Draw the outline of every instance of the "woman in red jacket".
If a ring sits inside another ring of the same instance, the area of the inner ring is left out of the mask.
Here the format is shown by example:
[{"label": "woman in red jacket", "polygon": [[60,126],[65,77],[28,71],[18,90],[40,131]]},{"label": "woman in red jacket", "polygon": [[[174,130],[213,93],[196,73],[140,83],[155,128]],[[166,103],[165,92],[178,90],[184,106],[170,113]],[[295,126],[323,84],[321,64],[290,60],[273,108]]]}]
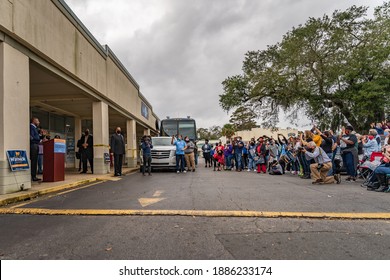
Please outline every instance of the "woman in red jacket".
[{"label": "woman in red jacket", "polygon": [[224,147],[221,142],[220,142],[216,148],[215,147],[215,151],[214,158],[217,163],[218,163],[218,167],[217,171],[221,171],[222,169],[221,165],[224,166],[225,159],[224,158]]},{"label": "woman in red jacket", "polygon": [[256,148],[256,154],[258,158],[257,163],[256,161],[257,167],[257,173],[262,173],[260,172],[266,173],[267,168],[266,159],[266,152],[267,152],[263,137],[258,138],[259,142]]}]

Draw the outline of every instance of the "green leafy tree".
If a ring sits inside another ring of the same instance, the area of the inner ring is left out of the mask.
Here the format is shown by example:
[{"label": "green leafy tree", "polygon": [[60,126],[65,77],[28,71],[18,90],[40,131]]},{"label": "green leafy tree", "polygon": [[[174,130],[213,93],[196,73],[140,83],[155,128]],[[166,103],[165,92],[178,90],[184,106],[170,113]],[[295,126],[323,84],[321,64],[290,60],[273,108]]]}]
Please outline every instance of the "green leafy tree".
[{"label": "green leafy tree", "polygon": [[228,139],[230,139],[235,133],[235,129],[233,124],[229,123],[230,124],[225,124],[222,128],[222,136],[224,136]]},{"label": "green leafy tree", "polygon": [[263,127],[273,127],[277,125],[280,111],[286,112],[291,120],[296,120],[299,114],[305,114],[322,127],[330,127],[335,129],[345,122],[352,124],[358,130],[366,130],[370,123],[383,119],[390,102],[390,45],[390,3],[388,2],[375,9],[373,19],[366,19],[367,8],[353,6],[345,11],[335,11],[332,16],[325,15],[321,18],[310,18],[305,24],[294,28],[285,35],[280,43],[270,46],[265,50],[248,52],[243,63],[243,74],[229,77],[222,83],[224,92],[220,97],[220,105],[227,111],[241,107],[252,108],[261,117]]},{"label": "green leafy tree", "polygon": [[258,126],[255,120],[258,116],[250,108],[242,106],[240,106],[235,110],[231,116],[229,122],[234,125],[233,126],[236,131],[249,130],[258,127]]},{"label": "green leafy tree", "polygon": [[220,126],[215,126],[217,125],[213,126],[209,128],[210,134],[210,139],[211,139],[215,140],[220,138],[222,134],[221,135],[221,130],[222,130]]},{"label": "green leafy tree", "polygon": [[210,131],[206,128],[198,128],[197,130],[197,134],[198,134],[200,139],[209,139],[211,135]]}]

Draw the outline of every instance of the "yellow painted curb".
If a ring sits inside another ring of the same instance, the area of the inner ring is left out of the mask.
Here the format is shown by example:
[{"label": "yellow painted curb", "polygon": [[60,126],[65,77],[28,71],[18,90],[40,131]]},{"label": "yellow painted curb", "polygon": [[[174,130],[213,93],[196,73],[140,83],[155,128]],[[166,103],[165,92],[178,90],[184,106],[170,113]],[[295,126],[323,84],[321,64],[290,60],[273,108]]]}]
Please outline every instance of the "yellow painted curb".
[{"label": "yellow painted curb", "polygon": [[[112,176],[108,176],[109,174],[104,177],[96,177],[79,181],[72,183],[57,186],[39,190],[35,191],[30,191],[27,193],[20,192],[16,193],[14,197],[3,199],[0,198],[0,207],[30,199],[36,198],[40,196],[49,194],[65,190],[87,184],[99,181],[104,182],[113,179],[111,180],[115,181],[117,177]],[[126,171],[122,174],[131,174],[137,172],[140,168],[133,168]]]},{"label": "yellow painted curb", "polygon": [[31,192],[27,193],[28,194],[18,193],[16,197],[11,197],[6,199],[0,200],[0,206],[4,206],[10,204],[27,200],[27,199],[31,199],[44,195],[64,190],[95,182],[100,181],[104,182],[105,180],[106,179],[98,178],[90,178],[92,179],[88,179],[79,181],[72,183],[57,186],[44,189]]},{"label": "yellow painted curb", "polygon": [[250,211],[214,211],[192,210],[134,210],[90,209],[52,209],[30,208],[0,208],[0,214],[14,214],[37,215],[59,215],[82,216],[182,216],[205,217],[249,217],[272,218],[302,218],[325,219],[376,219],[385,220],[390,219],[390,213],[348,213],[326,212],[272,212]]}]

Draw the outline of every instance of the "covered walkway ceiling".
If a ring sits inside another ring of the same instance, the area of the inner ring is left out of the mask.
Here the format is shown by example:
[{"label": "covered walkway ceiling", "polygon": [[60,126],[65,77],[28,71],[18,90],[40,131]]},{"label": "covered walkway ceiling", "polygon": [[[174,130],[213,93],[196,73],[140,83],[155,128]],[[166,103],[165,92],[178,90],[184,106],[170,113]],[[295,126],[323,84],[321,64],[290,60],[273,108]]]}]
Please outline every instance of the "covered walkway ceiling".
[{"label": "covered walkway ceiling", "polygon": [[[92,120],[92,103],[99,100],[89,95],[82,90],[49,70],[30,60],[30,106],[32,106],[58,115],[74,117],[84,120]],[[126,132],[126,121],[127,117],[122,114],[111,107],[109,107],[109,127],[110,133],[114,131],[116,127],[120,126],[125,134]],[[143,136],[143,126],[137,123],[137,134],[141,133]]]},{"label": "covered walkway ceiling", "polygon": [[94,97],[89,97],[80,89],[48,70],[36,63],[30,60],[30,102],[31,106],[37,107],[47,111],[61,115],[77,117],[84,119],[92,119],[92,102],[97,101],[92,98]]}]

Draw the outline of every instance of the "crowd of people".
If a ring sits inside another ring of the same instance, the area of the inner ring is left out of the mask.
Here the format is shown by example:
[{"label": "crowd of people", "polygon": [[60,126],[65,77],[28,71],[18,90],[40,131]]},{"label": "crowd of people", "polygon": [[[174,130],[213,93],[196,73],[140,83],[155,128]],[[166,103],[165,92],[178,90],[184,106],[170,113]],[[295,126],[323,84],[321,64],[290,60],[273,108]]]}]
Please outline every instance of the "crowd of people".
[{"label": "crowd of people", "polygon": [[[370,175],[362,185],[368,189],[380,192],[389,192],[388,179],[390,175],[390,141],[389,137],[390,127],[390,122],[386,121],[381,123],[373,124],[367,135],[362,135],[354,131],[353,127],[349,125],[342,127],[341,132],[337,135],[330,130],[322,131],[317,127],[295,134],[290,134],[286,137],[279,133],[275,139],[264,135],[256,139],[245,142],[239,137],[227,140],[226,143],[219,142],[212,144],[207,138],[202,148],[205,168],[213,168],[214,171],[230,170],[263,173],[273,175],[282,175],[288,172],[303,179],[311,179],[313,184],[341,184],[341,174],[346,172],[345,182],[355,182],[360,175],[360,168],[365,162],[370,161],[372,153],[380,153],[381,159],[373,169]],[[172,137],[172,145],[176,146],[177,163],[176,172],[196,171],[193,156],[196,145],[186,137]]]},{"label": "crowd of people", "polygon": [[[313,184],[329,184],[341,182],[341,173],[346,173],[345,182],[355,182],[360,175],[364,180],[362,186],[372,191],[383,192],[390,192],[390,121],[372,124],[367,135],[356,133],[351,125],[343,127],[337,136],[332,130],[322,131],[314,125],[311,130],[286,135],[278,134],[276,139],[265,135],[245,142],[239,137],[228,139],[225,144],[220,141],[213,144],[206,139],[204,144],[201,148],[204,158],[205,168],[213,168],[214,171],[230,170],[253,172],[280,176],[289,172],[303,179],[311,179]],[[176,147],[176,173],[195,172],[198,164],[198,146],[186,136],[177,135],[172,137],[171,144]],[[44,130],[38,129],[40,121],[36,118],[32,118],[30,128],[31,176],[33,181],[38,181],[37,174],[42,173],[41,159],[42,155],[42,143],[48,139]],[[93,174],[93,138],[87,128],[77,143],[78,151],[76,155],[80,160],[79,170],[82,174],[87,172],[87,161]],[[114,176],[122,176],[122,160],[125,153],[125,143],[119,126],[111,137],[110,146],[115,168]],[[150,136],[144,136],[142,140],[143,160],[144,165],[143,176],[147,172],[151,175],[150,165],[152,144]],[[380,160],[375,161],[372,155],[379,155]]]}]

